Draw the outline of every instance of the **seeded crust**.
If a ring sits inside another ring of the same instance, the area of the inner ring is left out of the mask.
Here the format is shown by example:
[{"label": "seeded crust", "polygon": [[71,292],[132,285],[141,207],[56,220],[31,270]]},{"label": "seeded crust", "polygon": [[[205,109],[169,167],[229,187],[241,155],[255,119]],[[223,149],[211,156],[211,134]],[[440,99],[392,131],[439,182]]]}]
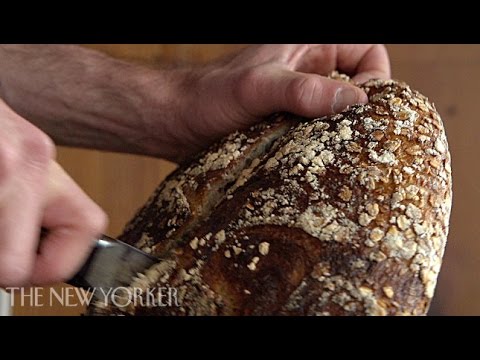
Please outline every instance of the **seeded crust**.
[{"label": "seeded crust", "polygon": [[278,117],[272,118],[245,131],[236,131],[188,163],[181,166],[163,182],[126,227],[119,239],[139,248],[148,253],[154,253],[161,256],[179,242],[188,231],[210,214],[211,210],[226,196],[226,191],[236,183],[240,183],[245,176],[258,165],[258,158],[268,151],[275,140],[285,134],[293,124],[292,120],[284,120]]},{"label": "seeded crust", "polygon": [[[147,289],[158,286],[170,286],[178,289],[180,307],[137,307],[92,309],[100,314],[161,315],[425,315],[433,296],[447,237],[451,203],[451,171],[447,140],[440,116],[428,99],[402,82],[395,81],[371,80],[361,86],[369,97],[369,104],[354,106],[338,115],[309,120],[286,114],[228,138],[194,161],[190,167],[180,169],[168,179],[128,226],[121,239],[162,257],[162,261],[134,280],[132,287]],[[265,146],[253,153],[248,144],[255,148],[267,133],[271,135]],[[213,199],[205,201],[209,186],[218,189]],[[219,157],[216,152],[229,158],[217,166],[211,166]],[[250,150],[249,161],[239,161]]]}]

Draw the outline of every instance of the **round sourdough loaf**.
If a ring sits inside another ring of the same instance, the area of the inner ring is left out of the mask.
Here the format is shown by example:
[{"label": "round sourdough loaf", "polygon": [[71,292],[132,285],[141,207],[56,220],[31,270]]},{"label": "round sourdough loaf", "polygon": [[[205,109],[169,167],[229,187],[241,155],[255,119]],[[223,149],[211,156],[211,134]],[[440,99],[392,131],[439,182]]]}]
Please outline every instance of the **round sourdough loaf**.
[{"label": "round sourdough loaf", "polygon": [[180,168],[165,180],[127,227],[121,239],[163,259],[132,282],[131,287],[144,290],[162,287],[175,289],[179,306],[138,305],[116,306],[98,303],[89,310],[94,314],[171,315],[387,315],[426,314],[433,295],[446,242],[451,205],[451,169],[447,141],[440,116],[428,99],[402,82],[390,80],[371,80],[361,86],[369,97],[369,104],[353,106],[340,114],[310,120],[287,114],[278,114],[249,129],[232,134]]}]

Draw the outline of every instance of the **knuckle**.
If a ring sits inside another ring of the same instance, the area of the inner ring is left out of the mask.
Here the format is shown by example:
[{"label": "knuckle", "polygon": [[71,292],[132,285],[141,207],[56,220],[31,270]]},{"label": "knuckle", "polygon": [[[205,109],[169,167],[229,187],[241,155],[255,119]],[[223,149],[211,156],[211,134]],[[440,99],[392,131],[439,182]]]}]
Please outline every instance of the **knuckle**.
[{"label": "knuckle", "polygon": [[387,47],[383,44],[371,44],[368,49],[368,52],[374,52],[388,54],[388,52]]},{"label": "knuckle", "polygon": [[104,232],[108,224],[108,217],[106,214],[99,206],[92,202],[90,206],[86,208],[83,214],[84,219],[83,223],[86,231],[92,235],[96,235],[100,234]]},{"label": "knuckle", "polygon": [[388,52],[387,49],[387,47],[383,44],[369,44],[367,47],[366,51],[369,52],[378,52],[378,51],[386,53]]},{"label": "knuckle", "polygon": [[385,45],[383,44],[374,44],[373,47],[377,47],[385,51],[387,51],[387,49]]},{"label": "knuckle", "polygon": [[25,135],[23,139],[23,145],[26,152],[30,155],[37,161],[44,162],[48,162],[55,157],[55,151],[56,153],[55,145],[51,138],[40,130],[36,128],[32,127]]},{"label": "knuckle", "polygon": [[6,142],[0,143],[0,184],[4,184],[10,178],[14,175],[15,171],[19,166],[20,162],[20,156],[17,148],[13,144]]},{"label": "knuckle", "polygon": [[286,90],[286,103],[290,103],[292,108],[297,112],[304,114],[309,112],[317,99],[317,96],[321,90],[321,84],[315,78],[311,77],[303,77],[292,80]]},{"label": "knuckle", "polygon": [[258,67],[251,67],[242,71],[238,77],[237,81],[237,85],[234,87],[236,90],[235,96],[241,100],[249,99],[256,94],[260,83],[263,77],[261,69]]}]

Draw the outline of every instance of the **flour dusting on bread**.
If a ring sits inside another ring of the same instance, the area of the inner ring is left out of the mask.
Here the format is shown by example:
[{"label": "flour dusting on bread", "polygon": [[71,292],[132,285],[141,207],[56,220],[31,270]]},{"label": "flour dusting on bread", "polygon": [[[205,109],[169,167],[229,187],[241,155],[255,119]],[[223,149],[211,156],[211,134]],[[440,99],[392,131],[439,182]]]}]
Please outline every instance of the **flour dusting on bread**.
[{"label": "flour dusting on bread", "polygon": [[[447,141],[441,119],[431,101],[404,83],[392,80],[371,80],[360,86],[369,96],[368,104],[352,106],[340,114],[309,120],[284,113],[251,128],[231,135],[168,178],[130,224],[122,238],[166,259],[133,282],[146,287],[167,285],[179,289],[180,307],[153,308],[130,307],[121,311],[132,314],[177,315],[388,315],[425,314],[433,296],[447,237],[451,203],[451,167]],[[337,74],[333,78],[349,81],[348,77]]]}]

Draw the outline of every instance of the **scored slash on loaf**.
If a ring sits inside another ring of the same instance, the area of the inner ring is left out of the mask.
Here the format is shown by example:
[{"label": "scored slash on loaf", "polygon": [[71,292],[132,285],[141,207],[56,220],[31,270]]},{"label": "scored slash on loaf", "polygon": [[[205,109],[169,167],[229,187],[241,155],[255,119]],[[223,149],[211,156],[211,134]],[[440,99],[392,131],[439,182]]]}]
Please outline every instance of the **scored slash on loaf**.
[{"label": "scored slash on loaf", "polygon": [[311,120],[284,114],[277,115],[249,129],[232,134],[169,176],[129,224],[120,239],[164,259],[132,282],[131,287],[146,289],[158,286],[170,286],[178,289],[180,307],[91,306],[90,314],[187,315],[385,315],[426,314],[433,295],[447,238],[451,203],[451,177],[450,156],[442,122],[438,113],[428,99],[402,82],[390,80],[371,80],[361,86],[369,97],[369,104],[354,106],[340,114]]}]

